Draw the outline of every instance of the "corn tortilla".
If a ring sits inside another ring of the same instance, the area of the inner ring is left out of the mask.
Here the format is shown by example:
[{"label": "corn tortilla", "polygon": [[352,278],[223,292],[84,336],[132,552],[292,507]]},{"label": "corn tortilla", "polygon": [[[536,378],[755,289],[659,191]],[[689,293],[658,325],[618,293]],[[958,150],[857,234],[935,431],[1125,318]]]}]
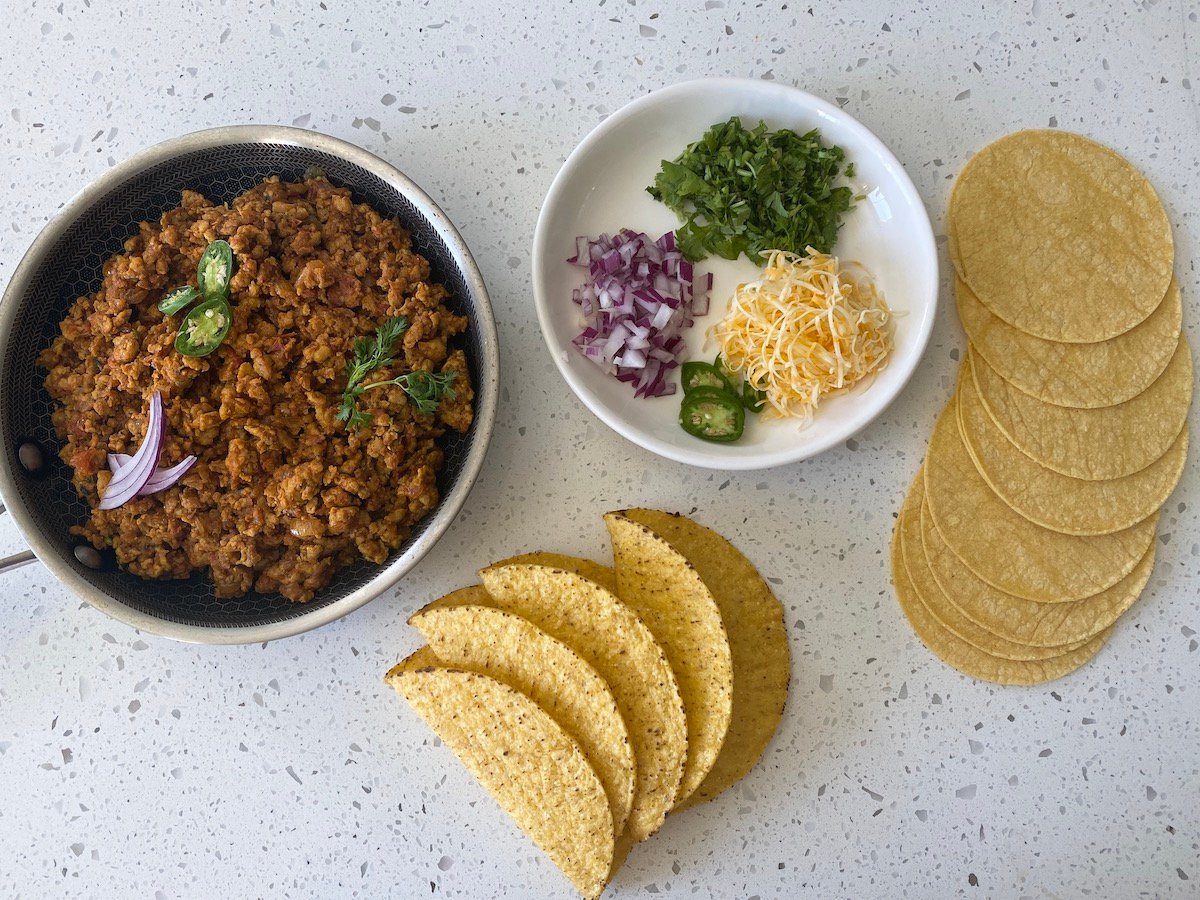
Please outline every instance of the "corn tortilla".
[{"label": "corn tortilla", "polygon": [[724,537],[684,516],[648,509],[626,509],[624,516],[652,530],[692,564],[715,599],[727,631],[733,669],[732,713],[726,740],[710,772],[683,805],[690,806],[710,800],[737,782],[755,766],[777,729],[787,699],[790,674],[790,655],[782,606],[753,564]]},{"label": "corn tortilla", "polygon": [[1156,516],[1113,534],[1088,537],[1061,534],[1032,523],[1011,508],[993,492],[976,468],[961,437],[953,402],[942,413],[932,435],[924,469],[926,499],[937,528],[963,563],[984,581],[1005,592],[1039,602],[1064,602],[1100,593],[1127,575],[1144,555],[1154,537]]},{"label": "corn tortilla", "polygon": [[492,564],[493,567],[522,564],[526,563],[560,569],[576,574],[595,582],[615,595],[617,590],[615,573],[612,568],[589,559],[549,551],[536,551],[515,556]]},{"label": "corn tortilla", "polygon": [[579,744],[530,698],[503,683],[482,674],[429,664],[431,655],[419,653],[391,669],[385,677],[527,835],[560,868],[584,897],[598,897],[608,880],[614,853],[613,824],[604,788]]},{"label": "corn tortilla", "polygon": [[524,563],[489,567],[479,572],[490,598],[482,601],[519,614],[581,655],[603,676],[612,690],[629,731],[637,766],[635,791],[627,827],[634,839],[640,841],[657,831],[676,799],[687,754],[687,721],[678,683],[664,651],[642,619],[615,595],[593,581],[563,569]]},{"label": "corn tortilla", "polygon": [[1138,600],[1152,573],[1156,548],[1152,543],[1133,571],[1118,583],[1096,595],[1071,602],[1041,603],[1016,597],[998,590],[980,579],[964,565],[948,546],[935,525],[926,503],[921,512],[922,546],[930,572],[946,597],[968,618],[1004,639],[1034,646],[1053,646],[1087,640],[1106,630]]},{"label": "corn tortilla", "polygon": [[923,481],[917,481],[910,490],[910,500],[902,510],[898,527],[901,532],[899,541],[908,578],[935,620],[956,637],[993,656],[1020,661],[1034,661],[1048,659],[1079,648],[1085,641],[1062,645],[1034,646],[1008,640],[990,631],[970,618],[954,604],[937,583],[929,567],[922,544],[921,515],[924,498]]},{"label": "corn tortilla", "polygon": [[1071,477],[1090,480],[1117,479],[1143,470],[1164,455],[1184,428],[1192,395],[1192,360],[1186,340],[1181,338],[1167,368],[1147,389],[1132,399],[1113,406],[1094,409],[1075,409],[1043,403],[1012,386],[973,351],[968,354],[969,367],[980,397],[997,426],[1014,445],[1045,467]]},{"label": "corn tortilla", "polygon": [[1019,661],[993,656],[959,638],[939,623],[916,590],[904,564],[903,531],[902,522],[913,513],[912,503],[915,491],[910,490],[893,533],[891,552],[892,576],[901,609],[919,639],[933,654],[952,667],[972,677],[1000,684],[1029,685],[1046,682],[1065,676],[1092,658],[1104,643],[1108,633],[1100,635],[1076,650],[1049,659],[1036,661]]},{"label": "corn tortilla", "polygon": [[1177,347],[1182,321],[1182,302],[1178,285],[1173,279],[1165,297],[1147,319],[1125,333],[1105,341],[1088,344],[1069,344],[1046,340],[1029,335],[1003,321],[984,306],[961,278],[956,279],[955,295],[959,316],[972,346],[998,374],[1020,390],[1044,402],[1059,406],[1090,408],[1110,406],[1129,400],[1147,388],[1165,369]]},{"label": "corn tortilla", "polygon": [[611,537],[620,598],[641,616],[664,650],[679,684],[687,721],[688,753],[676,803],[682,802],[698,788],[713,767],[726,738],[732,716],[733,676],[731,648],[718,604],[693,565],[662,538],[643,525],[616,511],[604,516]]},{"label": "corn tortilla", "polygon": [[408,621],[419,630],[438,659],[444,664],[488,675],[525,694],[552,716],[581,746],[601,780],[610,805],[616,835],[623,831],[632,802],[637,767],[626,727],[611,689],[597,670],[570,648],[514,613],[489,606],[463,605],[419,610]]},{"label": "corn tortilla", "polygon": [[960,173],[952,192],[949,214],[953,222],[953,248],[964,279],[984,305],[1009,324],[1036,337],[1068,343],[1091,343],[1107,340],[1136,327],[1160,304],[1171,281],[1174,251],[1170,225],[1164,208],[1146,178],[1117,153],[1082,136],[1054,130],[1030,130],[1007,135],[977,152]]},{"label": "corn tortilla", "polygon": [[985,409],[971,378],[964,378],[958,392],[958,411],[961,434],[977,468],[989,485],[1009,506],[1034,523],[1059,532],[1078,535],[1097,535],[1120,531],[1154,514],[1171,493],[1182,474],[1187,455],[1188,435],[1185,427],[1165,454],[1146,468],[1122,478],[1098,481],[1073,478],[1046,468],[1022,452],[1008,440]]}]

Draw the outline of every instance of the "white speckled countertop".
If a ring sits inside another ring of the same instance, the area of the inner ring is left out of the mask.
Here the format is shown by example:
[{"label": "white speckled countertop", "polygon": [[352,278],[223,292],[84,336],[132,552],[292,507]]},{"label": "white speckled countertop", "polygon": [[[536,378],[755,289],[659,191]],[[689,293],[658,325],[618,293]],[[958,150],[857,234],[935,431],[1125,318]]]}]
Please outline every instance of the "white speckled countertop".
[{"label": "white speckled countertop", "polygon": [[[1187,0],[1131,2],[885,3],[586,0],[548,3],[270,2],[144,3],[10,0],[0,21],[0,189],[0,285],[49,215],[106,167],[167,136],[234,121],[307,126],[360,144],[399,166],[436,197],[473,247],[497,308],[505,368],[501,415],[484,473],[456,524],[397,591],[319,632],[264,646],[202,649],[139,634],[83,606],[36,565],[4,577],[0,606],[0,895],[30,897],[569,897],[566,883],[380,680],[385,668],[417,644],[404,619],[418,605],[470,580],[479,563],[531,548],[602,553],[601,511],[636,503],[691,511],[735,540],[771,579],[785,604],[794,658],[791,703],[768,756],[734,792],[675,819],[630,858],[611,896],[734,897],[1194,897],[1200,894],[1200,603],[1200,453],[1164,511],[1151,586],[1097,659],[1065,680],[1034,689],[992,687],[956,674],[923,649],[903,619],[889,587],[887,542],[894,514],[949,390],[964,340],[947,299],[920,373],[884,418],[844,446],[808,462],[764,473],[716,474],[664,462],[614,436],[568,393],[541,341],[530,296],[529,250],[538,204],[565,155],[601,118],[647,90],[685,78],[730,74],[779,80],[836,100],[876,132],[908,167],[942,236],[949,183],[974,149],[1013,128],[1054,125],[1093,135],[1126,153],[1158,187],[1175,227],[1187,332],[1200,347],[1200,276],[1195,265],[1200,166],[1200,22]],[[20,535],[4,520],[0,553],[20,548]]]}]

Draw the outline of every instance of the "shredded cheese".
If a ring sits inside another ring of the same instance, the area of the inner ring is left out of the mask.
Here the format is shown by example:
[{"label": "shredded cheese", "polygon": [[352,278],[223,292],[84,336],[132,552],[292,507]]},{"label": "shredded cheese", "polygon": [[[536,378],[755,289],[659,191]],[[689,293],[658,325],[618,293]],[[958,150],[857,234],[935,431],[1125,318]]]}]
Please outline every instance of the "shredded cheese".
[{"label": "shredded cheese", "polygon": [[837,258],[808,248],[806,257],[780,250],[768,251],[766,267],[759,280],[737,286],[726,316],[708,332],[719,343],[724,364],[731,372],[740,373],[753,388],[764,391],[769,413],[782,417],[795,417],[807,426],[822,397],[850,389],[863,378],[884,368],[892,347],[892,313],[865,270],[853,263],[842,269]]}]

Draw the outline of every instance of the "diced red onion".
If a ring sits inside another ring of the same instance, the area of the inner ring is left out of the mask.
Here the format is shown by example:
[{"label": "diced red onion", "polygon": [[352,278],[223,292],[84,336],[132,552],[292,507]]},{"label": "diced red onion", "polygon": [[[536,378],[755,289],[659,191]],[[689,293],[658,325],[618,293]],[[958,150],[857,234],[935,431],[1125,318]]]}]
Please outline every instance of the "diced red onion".
[{"label": "diced red onion", "polygon": [[134,497],[150,478],[156,468],[165,433],[162,397],[157,391],[151,396],[146,432],[142,444],[127,464],[115,472],[100,500],[99,509],[106,510],[117,508]]},{"label": "diced red onion", "polygon": [[710,296],[713,284],[713,275],[711,272],[706,274],[705,283],[705,288],[702,290],[697,298],[697,302],[693,305],[693,310],[696,315],[706,315],[708,311]]},{"label": "diced red onion", "polygon": [[593,241],[582,235],[576,239],[576,255],[566,261],[588,269],[589,281],[572,293],[588,324],[572,342],[582,355],[619,380],[634,385],[636,397],[674,395],[675,385],[666,381],[667,372],[678,367],[684,344],[681,332],[692,325],[695,316],[707,314],[712,278],[709,273],[698,292],[694,284],[694,269],[678,249],[674,232],[668,232],[653,242],[646,234],[624,229],[611,236],[603,234]]},{"label": "diced red onion", "polygon": [[625,350],[621,356],[615,360],[617,365],[633,369],[644,369],[646,366],[646,354],[641,350],[637,349],[633,349],[627,346]]}]

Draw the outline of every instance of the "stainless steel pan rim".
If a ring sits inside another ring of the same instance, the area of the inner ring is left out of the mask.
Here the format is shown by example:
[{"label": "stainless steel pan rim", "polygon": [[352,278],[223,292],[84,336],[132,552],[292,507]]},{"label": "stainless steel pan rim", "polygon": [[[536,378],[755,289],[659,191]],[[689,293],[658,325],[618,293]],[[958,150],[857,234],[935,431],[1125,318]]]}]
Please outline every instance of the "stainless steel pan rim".
[{"label": "stainless steel pan rim", "polygon": [[[271,624],[230,627],[204,627],[157,618],[114,600],[78,574],[43,537],[21,499],[16,479],[21,476],[10,453],[0,453],[0,496],[34,555],[65,585],[96,609],[137,629],[185,642],[208,644],[241,644],[265,642],[299,634],[339,619],[396,586],[442,536],[461,509],[481,469],[495,421],[499,382],[499,349],[494,319],[486,287],[472,256],[457,230],[430,196],[396,168],[364,149],[330,136],[291,127],[266,125],[238,125],[208,129],[180,136],[147,148],[107,171],[81,191],[43,228],[13,273],[0,304],[0,336],[10,333],[19,309],[9,298],[23,295],[48,249],[76,218],[110,190],[145,169],[185,153],[237,144],[266,143],[312,149],[339,157],[379,177],[410,201],[443,241],[468,280],[472,304],[478,311],[483,364],[475,375],[476,398],[473,437],[456,480],[442,498],[417,539],[366,583],[335,601],[295,617]],[[11,567],[33,559],[25,553],[0,562],[0,573]],[[6,349],[0,344],[0,365]]]}]

